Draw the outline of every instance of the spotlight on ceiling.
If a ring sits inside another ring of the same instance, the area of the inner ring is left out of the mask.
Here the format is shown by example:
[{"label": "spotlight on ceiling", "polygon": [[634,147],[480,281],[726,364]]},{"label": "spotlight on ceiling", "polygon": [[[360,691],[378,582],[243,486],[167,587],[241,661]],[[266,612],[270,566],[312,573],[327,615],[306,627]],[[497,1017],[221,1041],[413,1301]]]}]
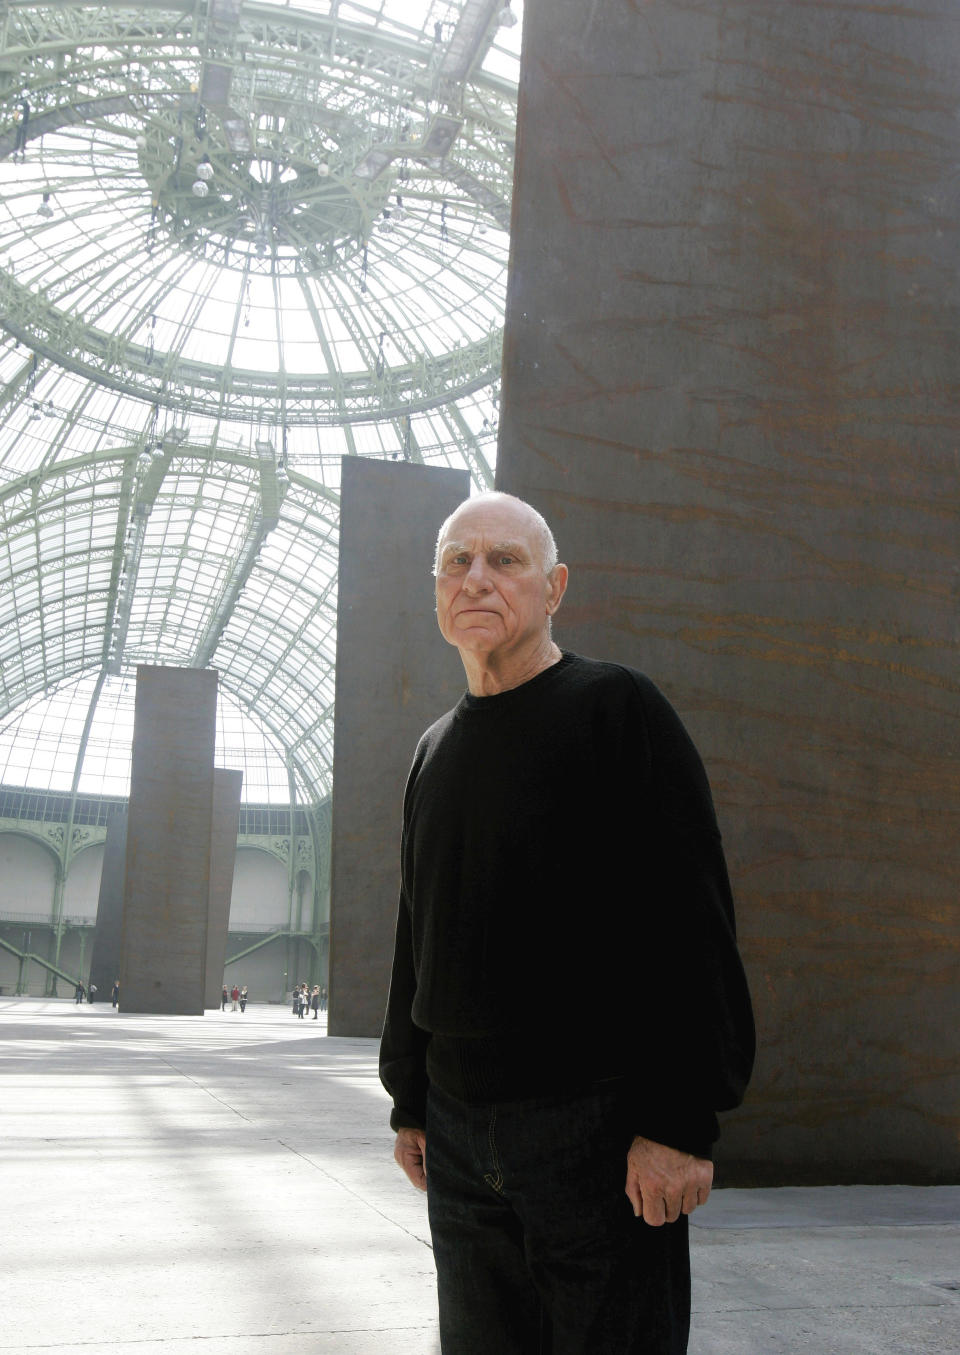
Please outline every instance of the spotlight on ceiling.
[{"label": "spotlight on ceiling", "polygon": [[445,114],[435,114],[427,128],[418,153],[424,157],[443,159],[449,152],[463,125],[463,119]]},{"label": "spotlight on ceiling", "polygon": [[52,218],[54,214],[53,209],[50,205],[50,198],[51,194],[48,192],[44,192],[41,205],[37,208],[37,214],[45,218]]},{"label": "spotlight on ceiling", "polygon": [[228,144],[233,152],[239,154],[249,153],[252,148],[252,143],[249,129],[245,121],[239,114],[226,110],[221,116],[221,122]]},{"label": "spotlight on ceiling", "polygon": [[510,7],[510,0],[506,0],[504,7],[499,13],[497,17],[498,25],[502,27],[511,28],[518,22],[517,17]]},{"label": "spotlight on ceiling", "polygon": [[214,168],[207,156],[204,156],[197,166],[197,174],[199,179],[209,182],[214,176]]},{"label": "spotlight on ceiling", "polygon": [[209,193],[209,185],[202,179],[197,179],[192,185],[192,193],[198,198],[205,198]]},{"label": "spotlight on ceiling", "polygon": [[394,158],[397,152],[394,148],[372,147],[354,168],[354,175],[362,180],[373,181],[384,171]]}]

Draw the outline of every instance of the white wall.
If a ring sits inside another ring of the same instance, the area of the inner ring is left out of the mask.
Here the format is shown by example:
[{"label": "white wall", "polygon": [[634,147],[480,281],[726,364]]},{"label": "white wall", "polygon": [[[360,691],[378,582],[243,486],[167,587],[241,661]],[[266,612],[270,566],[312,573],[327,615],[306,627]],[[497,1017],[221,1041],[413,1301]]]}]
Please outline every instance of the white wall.
[{"label": "white wall", "polygon": [[[56,875],[56,861],[51,852],[39,843],[21,835],[0,832],[0,923],[4,937],[19,949],[25,948],[46,956],[49,944],[49,928],[30,931],[33,921],[48,923],[52,921]],[[12,993],[16,984],[19,967],[17,959],[5,951],[0,951],[0,982],[5,994]],[[31,995],[40,995],[45,991],[46,971],[31,963],[25,976]],[[14,922],[5,920],[5,916],[26,919]]]},{"label": "white wall", "polygon": [[[244,948],[269,929],[286,927],[289,920],[288,869],[280,860],[256,849],[239,848],[236,856],[229,929],[233,935],[228,945],[228,959],[231,950]],[[285,992],[297,981],[309,979],[311,950],[306,942],[279,939],[225,968],[225,980],[230,988],[234,982],[247,984],[253,1002],[272,1002],[283,1000]],[[304,906],[304,922],[309,922],[310,909],[308,899]],[[246,936],[237,936],[246,928],[252,929]],[[305,888],[309,895],[309,883]]]},{"label": "white wall", "polygon": [[52,919],[56,876],[56,861],[51,852],[38,843],[20,835],[0,832],[0,915],[9,914],[47,920]]},{"label": "white wall", "polygon": [[289,917],[289,898],[286,866],[276,858],[256,849],[239,848],[236,855],[229,922],[229,931],[240,931],[247,927],[263,930],[268,926],[280,928],[287,925]]},{"label": "white wall", "polygon": [[[35,841],[17,834],[0,833],[0,913],[48,920],[52,919],[57,863],[51,852]],[[287,870],[282,861],[262,851],[246,848],[237,851],[231,900],[229,929],[285,927],[289,919]],[[103,845],[88,847],[72,859],[64,888],[64,914],[68,917],[83,917],[95,921],[103,860]],[[305,922],[309,917],[309,904],[304,903]]]},{"label": "white wall", "polygon": [[70,865],[65,883],[63,912],[66,917],[82,917],[94,922],[96,918],[103,861],[104,849],[102,843],[87,848],[74,857]]},{"label": "white wall", "polygon": [[[0,922],[4,936],[19,948],[24,945],[25,931],[32,921],[52,922],[56,872],[55,856],[40,844],[17,834],[0,833]],[[236,857],[229,924],[230,932],[252,931],[239,943],[244,946],[269,929],[286,927],[289,920],[288,869],[279,859],[253,848],[240,848]],[[248,983],[254,1001],[277,1001],[296,978],[308,978],[309,949],[305,944],[280,940],[229,967],[228,978]],[[69,918],[87,918],[95,922],[103,860],[102,844],[84,849],[71,862],[64,889],[64,915]],[[65,932],[60,963],[71,973],[80,966],[80,937],[74,927]],[[16,984],[17,960],[0,948],[0,984],[9,993]],[[27,972],[31,994],[43,993],[47,974],[33,964]],[[32,934],[31,949],[47,956],[50,934],[46,931]],[[85,937],[84,970],[89,967],[92,931]],[[3,923],[3,913],[25,918],[25,923]],[[305,925],[309,923],[310,909],[308,896],[303,909]],[[288,964],[297,972],[287,976]],[[309,897],[309,883],[302,885]]]}]

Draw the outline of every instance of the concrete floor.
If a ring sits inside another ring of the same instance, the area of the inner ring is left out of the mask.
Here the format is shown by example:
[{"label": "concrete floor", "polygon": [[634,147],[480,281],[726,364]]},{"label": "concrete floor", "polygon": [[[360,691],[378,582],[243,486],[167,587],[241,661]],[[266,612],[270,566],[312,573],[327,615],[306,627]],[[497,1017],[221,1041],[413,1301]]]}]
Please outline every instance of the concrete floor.
[{"label": "concrete floor", "polygon": [[[198,1018],[117,1015],[108,1004],[75,1007],[72,1000],[0,999],[0,1352],[52,1355],[325,1355],[437,1355],[435,1299],[425,1204],[392,1163],[386,1098],[377,1081],[375,1041],[325,1038],[324,1021],[297,1020],[284,1008],[260,1006]],[[957,1355],[960,1350],[960,1189],[858,1188],[719,1191],[694,1218],[694,1328],[689,1355]]]}]

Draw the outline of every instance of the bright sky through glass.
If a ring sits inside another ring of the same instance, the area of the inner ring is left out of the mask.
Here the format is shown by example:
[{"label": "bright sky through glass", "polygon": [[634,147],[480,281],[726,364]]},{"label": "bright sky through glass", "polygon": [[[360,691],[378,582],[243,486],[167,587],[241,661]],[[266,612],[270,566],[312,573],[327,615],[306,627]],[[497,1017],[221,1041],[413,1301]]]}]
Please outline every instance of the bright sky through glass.
[{"label": "bright sky through glass", "polygon": [[[234,67],[234,89],[255,111],[266,150],[251,153],[246,191],[255,211],[276,200],[288,210],[262,249],[235,187],[244,177],[210,128],[182,112],[184,89],[203,80],[206,60],[180,29],[151,49],[123,34],[125,7],[77,7],[78,22],[103,25],[103,37],[65,58],[59,99],[114,101],[95,116],[57,117],[18,154],[0,153],[0,308],[11,320],[0,344],[0,783],[69,789],[96,675],[107,668],[79,784],[83,792],[125,793],[129,770],[130,695],[137,663],[214,666],[221,673],[224,765],[244,765],[244,800],[281,803],[288,797],[287,753],[305,798],[323,799],[331,778],[340,458],[352,454],[466,468],[480,488],[493,482],[521,22],[497,26],[481,67],[462,87],[463,125],[444,161],[415,154],[441,104],[402,95],[403,83],[436,69],[462,14],[454,0],[255,0],[242,15],[277,9],[253,60]],[[189,192],[166,199],[178,129],[191,165],[209,145],[215,165],[209,212]],[[395,157],[388,171],[363,186],[355,169],[385,139]],[[22,39],[24,80],[58,46]],[[296,62],[270,47],[270,29],[298,46]],[[59,23],[67,8],[39,8],[40,22]],[[11,103],[0,128],[12,141],[17,104]],[[37,76],[37,102],[58,86]],[[16,39],[14,9],[4,41]]]},{"label": "bright sky through glass", "polygon": [[[69,792],[79,751],[86,711],[93,694],[94,677],[63,685],[56,694],[33,702],[17,711],[0,726],[0,782],[6,786]],[[219,692],[215,765],[244,772],[244,801],[276,805],[289,803],[289,785],[283,754],[272,739],[248,717],[228,694]],[[135,681],[109,678],[101,694],[89,735],[78,790],[82,794],[129,795],[134,715]]]}]

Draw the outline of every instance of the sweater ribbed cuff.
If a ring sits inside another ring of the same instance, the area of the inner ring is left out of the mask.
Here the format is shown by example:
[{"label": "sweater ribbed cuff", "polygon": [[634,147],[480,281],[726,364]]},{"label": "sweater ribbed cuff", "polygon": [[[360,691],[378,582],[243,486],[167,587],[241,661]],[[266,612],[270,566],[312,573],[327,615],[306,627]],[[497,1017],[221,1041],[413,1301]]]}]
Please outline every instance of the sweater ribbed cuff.
[{"label": "sweater ribbed cuff", "polygon": [[422,1117],[418,1118],[417,1116],[401,1107],[395,1106],[391,1112],[390,1119],[390,1127],[395,1133],[404,1128],[411,1128],[424,1131],[425,1127]]},{"label": "sweater ribbed cuff", "polygon": [[636,1134],[647,1139],[706,1160],[712,1160],[714,1145],[719,1137],[719,1127],[716,1115],[711,1109],[687,1107],[670,1112],[660,1111],[646,1106],[637,1110],[634,1122]]}]

